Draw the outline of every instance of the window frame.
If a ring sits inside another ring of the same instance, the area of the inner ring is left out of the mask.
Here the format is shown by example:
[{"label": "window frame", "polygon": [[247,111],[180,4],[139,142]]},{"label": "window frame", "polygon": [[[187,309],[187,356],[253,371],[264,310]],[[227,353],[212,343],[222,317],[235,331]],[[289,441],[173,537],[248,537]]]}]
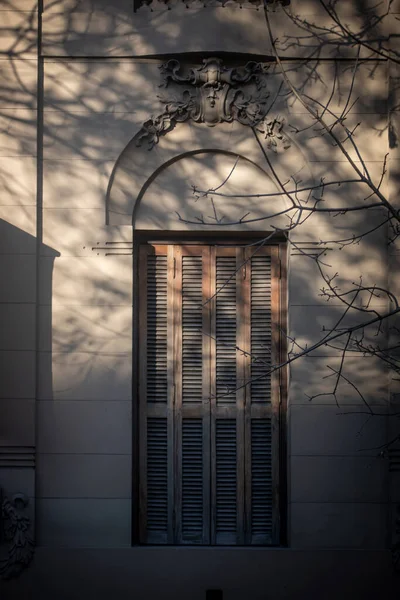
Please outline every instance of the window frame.
[{"label": "window frame", "polygon": [[[268,232],[211,232],[197,234],[193,232],[174,232],[142,231],[134,232],[133,255],[133,282],[132,381],[132,535],[131,542],[133,546],[147,546],[152,544],[140,542],[140,466],[139,431],[141,417],[139,413],[139,352],[135,351],[139,346],[139,278],[140,274],[139,251],[141,245],[150,243],[160,245],[180,245],[231,246],[236,247],[243,246],[265,238]],[[288,475],[287,452],[287,411],[288,367],[283,367],[279,373],[279,487],[279,540],[277,544],[257,546],[244,544],[226,545],[230,547],[250,548],[259,547],[267,548],[287,546],[287,522],[288,516],[287,503]],[[277,247],[279,270],[278,284],[279,288],[279,325],[282,333],[280,337],[278,354],[280,362],[284,362],[287,356],[287,268],[287,242],[280,236],[276,235],[269,241],[268,245]],[[179,547],[183,544],[166,544]],[[218,547],[210,544],[201,547]]]}]

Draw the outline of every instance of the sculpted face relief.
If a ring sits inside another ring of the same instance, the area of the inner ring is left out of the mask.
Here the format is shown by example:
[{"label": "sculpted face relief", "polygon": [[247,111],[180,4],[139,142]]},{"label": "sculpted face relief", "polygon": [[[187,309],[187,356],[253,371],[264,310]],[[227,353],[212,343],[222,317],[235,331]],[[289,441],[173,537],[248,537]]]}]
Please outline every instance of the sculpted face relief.
[{"label": "sculpted face relief", "polygon": [[284,121],[276,117],[272,120],[267,120],[266,115],[268,113],[270,93],[266,84],[267,65],[251,61],[242,66],[232,68],[224,66],[222,60],[218,58],[203,59],[203,66],[185,70],[177,60],[171,59],[160,67],[164,82],[159,87],[171,89],[171,96],[159,96],[160,101],[166,106],[162,114],[145,122],[136,137],[136,145],[141,146],[144,140],[147,141],[149,150],[159,141],[159,136],[165,134],[173,128],[174,123],[192,120],[212,127],[219,123],[237,121],[244,125],[257,128],[258,132],[264,134],[269,146],[273,148],[281,141],[285,149],[291,145],[282,132]]}]

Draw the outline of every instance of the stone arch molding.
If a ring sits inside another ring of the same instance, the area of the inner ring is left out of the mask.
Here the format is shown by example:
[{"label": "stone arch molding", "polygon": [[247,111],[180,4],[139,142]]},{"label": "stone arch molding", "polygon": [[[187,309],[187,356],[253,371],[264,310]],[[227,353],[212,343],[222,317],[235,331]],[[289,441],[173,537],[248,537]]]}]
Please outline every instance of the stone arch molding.
[{"label": "stone arch molding", "polygon": [[[268,89],[268,67],[261,63],[251,62],[236,68],[226,67],[219,58],[204,59],[202,67],[186,69],[176,60],[171,60],[161,66],[163,95],[158,96],[165,108],[160,115],[146,121],[122,152],[114,166],[107,193],[107,225],[136,225],[136,216],[146,191],[160,172],[183,157],[202,152],[217,152],[241,156],[261,169],[271,178],[272,174],[264,153],[268,153],[285,181],[288,177],[287,167],[295,165],[296,172],[306,161],[285,130],[285,120],[271,111],[273,100]],[[286,207],[284,196],[279,201]]]}]

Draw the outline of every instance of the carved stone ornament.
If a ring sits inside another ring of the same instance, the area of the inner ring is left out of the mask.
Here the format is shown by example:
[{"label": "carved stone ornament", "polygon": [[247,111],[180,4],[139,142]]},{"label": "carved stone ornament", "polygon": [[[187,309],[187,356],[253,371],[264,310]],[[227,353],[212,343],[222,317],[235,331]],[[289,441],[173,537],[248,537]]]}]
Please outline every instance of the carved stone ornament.
[{"label": "carved stone ornament", "polygon": [[15,494],[11,501],[7,498],[3,500],[1,508],[3,530],[5,541],[9,543],[6,558],[0,557],[0,577],[3,579],[10,579],[19,575],[23,569],[29,565],[34,555],[34,541],[30,534],[31,523],[29,518],[25,513],[26,506],[28,505],[28,498],[22,494]]},{"label": "carved stone ornament", "polygon": [[[237,5],[241,8],[249,8],[253,9],[262,7],[264,0],[134,0],[134,5],[135,11],[140,10],[151,10],[149,11],[159,10],[163,8],[168,9],[181,6],[195,9],[206,7],[210,7],[233,6]],[[290,0],[266,0],[267,7],[273,10],[278,6],[286,6],[290,4]]]},{"label": "carved stone ornament", "polygon": [[244,125],[254,128],[265,136],[269,148],[275,151],[280,143],[285,149],[291,145],[283,132],[284,120],[279,118],[267,119],[268,100],[270,93],[266,88],[266,74],[269,68],[263,64],[252,61],[240,67],[232,68],[224,66],[222,60],[218,58],[203,59],[203,66],[185,71],[178,60],[173,59],[163,64],[160,68],[164,82],[159,86],[165,88],[174,88],[171,97],[159,96],[160,101],[164,104],[165,108],[162,114],[145,122],[136,137],[136,145],[141,146],[145,141],[150,151],[158,142],[160,137],[172,129],[176,123],[191,120],[211,126],[215,126],[219,123],[237,121]]}]

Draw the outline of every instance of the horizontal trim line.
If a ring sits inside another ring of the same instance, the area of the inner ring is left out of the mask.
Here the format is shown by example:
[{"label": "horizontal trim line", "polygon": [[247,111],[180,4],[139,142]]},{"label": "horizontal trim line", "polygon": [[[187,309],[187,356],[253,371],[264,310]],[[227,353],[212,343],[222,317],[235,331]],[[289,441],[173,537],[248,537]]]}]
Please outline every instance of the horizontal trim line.
[{"label": "horizontal trim line", "polygon": [[14,348],[0,347],[0,353],[3,352],[9,353],[14,352],[36,352],[36,350],[34,347],[30,348]]},{"label": "horizontal trim line", "polygon": [[[368,409],[364,405],[359,404],[343,403],[338,407],[336,403],[333,401],[322,403],[314,403],[314,401],[305,400],[293,401],[289,400],[289,404],[288,408],[295,406],[309,406],[311,405],[320,407],[335,406],[341,414],[345,411],[352,408],[360,408],[363,415],[365,411],[362,411],[363,406],[366,412]],[[380,402],[369,402],[369,405],[375,407],[375,408],[382,407],[389,409],[387,400],[383,400]],[[381,413],[383,414],[387,414],[387,416],[391,416],[389,412],[387,413]]]},{"label": "horizontal trim line", "polygon": [[110,403],[132,403],[132,398],[126,399],[103,399],[99,398],[85,399],[79,398],[81,399],[71,398],[39,398],[35,400],[38,402],[49,403],[47,402],[55,403],[60,402],[68,403],[75,402],[82,403],[86,402],[91,403],[99,402]]},{"label": "horizontal trim line", "polygon": [[[345,459],[354,458],[360,460],[365,460],[370,458],[371,457],[366,457],[363,455],[359,456],[347,455],[295,455],[291,454],[290,457],[295,458],[299,457],[314,458],[341,458]],[[376,457],[378,462],[385,464],[385,460],[383,460],[383,462],[381,457]]]},{"label": "horizontal trim line", "polygon": [[[90,62],[94,60],[104,60],[104,62],[122,60],[136,59],[140,61],[154,62],[158,64],[161,60],[176,56],[180,53],[166,54],[147,54],[143,55],[129,54],[111,56],[101,55],[76,55],[54,54],[48,54],[42,52],[39,56],[44,62],[52,60],[60,61],[80,60],[84,62]],[[356,55],[353,57],[325,57],[315,58],[306,56],[302,57],[296,56],[292,57],[280,56],[282,62],[304,63],[304,61],[313,62],[354,62],[358,61]],[[277,63],[271,54],[251,54],[253,62],[257,58],[259,62],[263,62],[273,64]],[[367,62],[373,62],[377,61],[383,63],[388,62],[388,58],[378,57],[365,57],[359,59],[358,63]],[[55,42],[45,43],[44,42],[44,49],[49,46],[55,45]],[[81,12],[75,11],[75,14],[90,14],[90,12]],[[56,13],[52,12],[48,15],[63,14],[62,12]],[[230,54],[237,55],[242,53],[235,52]],[[315,17],[315,13],[309,15]],[[371,50],[371,54],[376,52]],[[43,14],[46,16],[46,10]],[[83,33],[80,37],[84,37]]]},{"label": "horizontal trim line", "polygon": [[377,456],[376,454],[371,454],[369,455],[356,453],[358,454],[339,454],[341,455],[333,454],[290,454],[288,458],[302,457],[311,458],[316,458],[314,457],[323,458],[376,458],[377,461],[382,461],[382,458]]},{"label": "horizontal trim line", "polygon": [[[311,352],[305,356],[307,356],[313,358],[336,358],[342,356],[342,351],[339,350],[338,349],[336,353],[325,354],[327,353],[320,353],[316,350],[312,352]],[[347,348],[346,353],[346,355],[352,354],[352,357],[355,357],[358,355],[362,355],[360,358],[368,358],[363,355],[361,351],[353,350],[348,350]],[[346,332],[344,332],[343,337],[347,336],[346,335]],[[304,358],[304,356],[297,359],[300,360],[300,358]]]},{"label": "horizontal trim line", "polygon": [[333,501],[335,502],[329,501],[291,501],[288,503],[292,505],[295,504],[314,504],[312,505],[320,504],[341,505],[345,504],[356,505],[377,505],[386,507],[391,503],[388,501]]},{"label": "horizontal trim line", "polygon": [[38,456],[47,456],[45,455],[54,456],[61,456],[59,455],[66,456],[125,456],[130,457],[133,455],[130,453],[108,453],[100,452],[102,453],[90,452],[43,452],[39,451],[35,453]]},{"label": "horizontal trim line", "polygon": [[33,302],[18,302],[4,301],[0,301],[0,305],[23,305],[36,306],[36,302],[32,301]]},{"label": "horizontal trim line", "polygon": [[[303,308],[312,307],[316,307],[327,308],[335,306],[335,307],[340,306],[342,305],[340,304],[325,304],[321,303],[309,304],[299,304],[289,303],[289,308],[298,307]],[[373,308],[387,308],[388,304],[372,304]],[[289,281],[290,279],[290,274],[289,276]],[[294,255],[297,256],[301,256],[299,255]]]},{"label": "horizontal trim line", "polygon": [[[56,306],[61,306],[59,307],[66,306],[66,307],[73,306],[74,308],[85,307],[89,307],[93,308],[99,305],[93,304],[84,304],[64,305],[59,304]],[[132,305],[131,304],[127,305],[113,304],[109,304],[106,306],[110,308],[117,307],[123,307],[127,308],[128,307],[132,309]],[[42,305],[39,304],[39,306],[40,306],[46,307],[51,306],[46,304]],[[10,304],[15,304],[13,303],[7,303]],[[101,305],[102,307],[105,305]]]},{"label": "horizontal trim line", "polygon": [[73,500],[71,501],[80,500],[89,500],[87,501],[96,500],[107,500],[116,501],[121,500],[132,501],[132,496],[120,496],[114,497],[92,496],[85,496],[81,497],[77,496],[70,497],[60,496],[43,496],[37,495],[35,499],[46,500]]},{"label": "horizontal trim line", "polygon": [[1,469],[31,469],[35,470],[35,463],[26,461],[25,462],[21,461],[21,463],[17,463],[12,461],[3,461],[5,462],[0,461],[0,472],[1,474]]},{"label": "horizontal trim line", "polygon": [[115,356],[126,356],[124,355],[130,356],[133,352],[132,350],[120,352],[99,352],[95,350],[91,351],[81,351],[83,350],[75,351],[67,351],[45,350],[40,350],[39,348],[38,353],[41,354],[49,354],[58,356],[63,355],[92,355],[108,357]]},{"label": "horizontal trim line", "polygon": [[124,402],[131,403],[133,398],[123,399],[116,399],[110,398],[106,399],[98,398],[89,399],[81,398],[37,398],[35,402],[93,402]]},{"label": "horizontal trim line", "polygon": [[34,468],[35,464],[35,446],[0,446],[0,468],[9,467],[19,468],[28,467]]},{"label": "horizontal trim line", "polygon": [[[25,400],[32,400],[36,401],[36,399],[31,396],[14,397],[10,395],[6,395],[8,396],[0,396],[0,402],[3,400],[12,400],[18,402],[16,401]],[[30,386],[33,387],[33,386],[34,385]]]},{"label": "horizontal trim line", "polygon": [[[36,254],[34,251],[33,253],[29,252],[21,252],[17,253],[5,252],[0,252],[0,256],[36,256]],[[32,234],[28,234],[26,235],[30,235]],[[8,224],[10,224],[9,222]]]},{"label": "horizontal trim line", "polygon": [[[37,305],[40,307],[49,307],[53,306],[62,307],[72,308],[87,307],[103,307],[101,308],[108,307],[128,307],[132,308],[132,303],[128,304],[101,304],[97,303],[79,304],[64,304],[56,302],[55,304],[45,304],[41,303]],[[14,304],[9,302],[5,303],[0,302],[0,304]],[[35,304],[33,303],[25,303],[28,304]]]}]

